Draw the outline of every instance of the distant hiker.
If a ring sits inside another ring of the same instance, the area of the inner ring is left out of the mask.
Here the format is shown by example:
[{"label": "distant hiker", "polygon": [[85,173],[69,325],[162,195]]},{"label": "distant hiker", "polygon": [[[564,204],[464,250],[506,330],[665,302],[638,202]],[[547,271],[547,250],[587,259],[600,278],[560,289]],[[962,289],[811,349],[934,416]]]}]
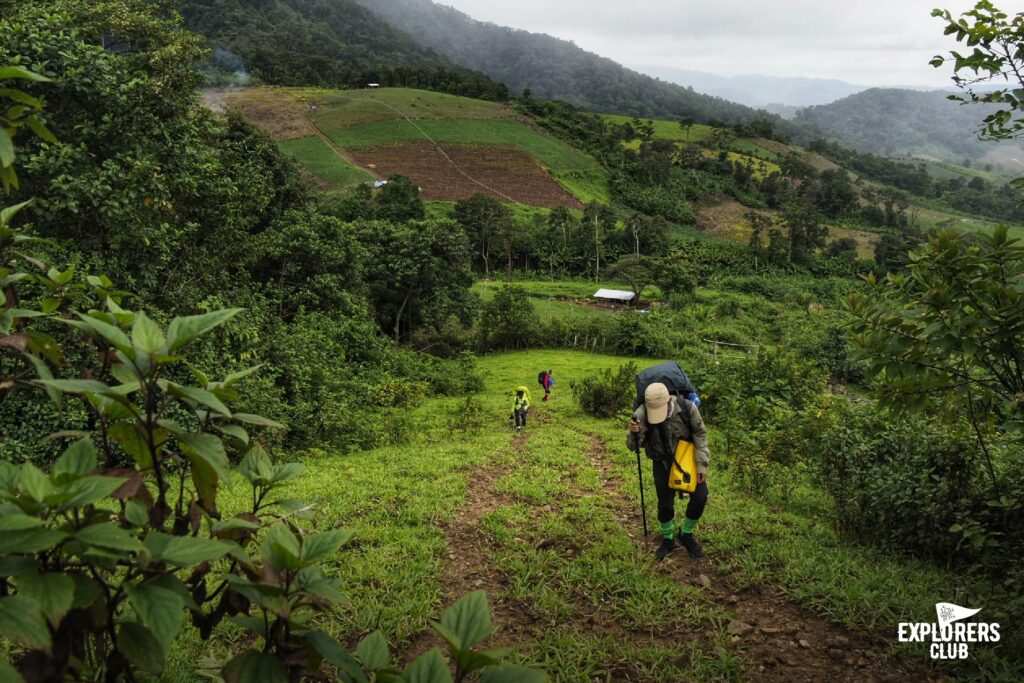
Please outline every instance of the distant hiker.
[{"label": "distant hiker", "polygon": [[551,389],[555,381],[553,377],[553,370],[548,370],[540,372],[538,376],[538,382],[544,389],[545,394],[543,399],[546,403],[550,398]]},{"label": "distant hiker", "polygon": [[[694,530],[704,510],[708,495],[706,479],[710,455],[707,445],[705,425],[698,409],[691,400],[670,395],[665,383],[652,383],[645,389],[643,405],[636,409],[628,428],[627,447],[636,451],[641,445],[651,460],[658,502],[658,516],[663,540],[655,554],[657,559],[662,559],[680,544],[692,557],[701,557],[701,546],[694,537]],[[689,441],[694,445],[697,467],[697,485],[688,502],[684,519],[676,535],[674,502],[677,491],[669,486],[669,471],[680,440]]]},{"label": "distant hiker", "polygon": [[524,386],[520,386],[516,388],[513,405],[513,412],[512,416],[515,422],[515,429],[520,430],[526,426],[527,412],[530,405],[530,397],[528,389]]}]

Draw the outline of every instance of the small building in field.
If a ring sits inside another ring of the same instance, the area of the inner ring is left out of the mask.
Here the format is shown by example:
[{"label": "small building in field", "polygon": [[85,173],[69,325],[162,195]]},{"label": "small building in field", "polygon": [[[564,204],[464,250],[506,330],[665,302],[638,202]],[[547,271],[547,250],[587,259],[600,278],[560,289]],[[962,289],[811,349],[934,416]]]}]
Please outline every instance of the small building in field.
[{"label": "small building in field", "polygon": [[374,189],[378,189],[382,187],[388,183],[388,181],[386,180],[374,180],[373,185]]},{"label": "small building in field", "polygon": [[367,86],[367,88],[379,88],[381,84],[377,83],[368,83]]},{"label": "small building in field", "polygon": [[592,298],[599,303],[617,306],[632,306],[636,301],[636,294],[630,291],[607,289],[602,288],[595,293]]}]

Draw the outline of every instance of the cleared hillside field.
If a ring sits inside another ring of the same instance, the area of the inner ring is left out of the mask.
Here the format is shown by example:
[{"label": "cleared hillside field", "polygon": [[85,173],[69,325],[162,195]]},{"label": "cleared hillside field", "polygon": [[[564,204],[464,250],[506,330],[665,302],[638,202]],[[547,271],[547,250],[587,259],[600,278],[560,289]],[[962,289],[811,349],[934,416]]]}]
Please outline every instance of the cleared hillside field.
[{"label": "cleared hillside field", "polygon": [[237,111],[280,141],[289,141],[282,147],[323,184],[336,190],[375,177],[382,178],[397,172],[414,178],[429,199],[454,201],[482,191],[506,201],[544,207],[565,206],[576,208],[589,201],[609,201],[607,174],[594,159],[527,124],[517,113],[502,104],[413,89],[392,88],[340,91],[304,88],[253,88],[231,91],[224,96],[226,107]]},{"label": "cleared hillside field", "polygon": [[[656,138],[682,142],[698,142],[709,138],[713,129],[710,125],[696,124],[685,130],[678,122],[665,120],[653,120],[654,134]],[[633,122],[633,117],[610,114],[603,114],[603,118],[608,122],[620,125]],[[639,119],[644,122],[649,119]]]}]

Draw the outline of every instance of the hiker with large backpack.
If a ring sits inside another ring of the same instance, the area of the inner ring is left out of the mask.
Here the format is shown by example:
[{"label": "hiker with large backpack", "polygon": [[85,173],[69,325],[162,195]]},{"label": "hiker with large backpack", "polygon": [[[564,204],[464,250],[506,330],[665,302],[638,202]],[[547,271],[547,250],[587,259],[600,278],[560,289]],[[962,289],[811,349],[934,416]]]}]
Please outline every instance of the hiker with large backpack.
[{"label": "hiker with large backpack", "polygon": [[[703,548],[693,535],[697,524],[703,514],[708,495],[707,472],[710,457],[703,420],[694,399],[698,400],[691,384],[677,364],[671,363],[649,369],[637,377],[638,404],[628,427],[627,446],[637,454],[642,446],[651,462],[658,503],[658,518],[663,541],[654,555],[660,560],[679,546],[683,546],[692,557],[701,557]],[[675,523],[675,498],[682,490],[690,493],[685,516],[677,530]]]},{"label": "hiker with large backpack", "polygon": [[549,401],[551,390],[555,381],[553,377],[553,370],[547,370],[545,371],[541,371],[538,375],[538,382],[544,389],[545,394],[543,400],[545,402]]}]

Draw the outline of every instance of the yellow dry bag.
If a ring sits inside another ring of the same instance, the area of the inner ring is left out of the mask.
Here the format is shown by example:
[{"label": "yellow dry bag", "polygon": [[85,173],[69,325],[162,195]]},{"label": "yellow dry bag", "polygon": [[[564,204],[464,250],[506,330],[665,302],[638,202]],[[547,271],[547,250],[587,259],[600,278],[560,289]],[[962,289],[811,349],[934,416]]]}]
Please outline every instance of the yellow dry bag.
[{"label": "yellow dry bag", "polygon": [[670,488],[689,493],[694,493],[697,486],[697,468],[694,444],[680,438],[669,474],[668,484]]}]

